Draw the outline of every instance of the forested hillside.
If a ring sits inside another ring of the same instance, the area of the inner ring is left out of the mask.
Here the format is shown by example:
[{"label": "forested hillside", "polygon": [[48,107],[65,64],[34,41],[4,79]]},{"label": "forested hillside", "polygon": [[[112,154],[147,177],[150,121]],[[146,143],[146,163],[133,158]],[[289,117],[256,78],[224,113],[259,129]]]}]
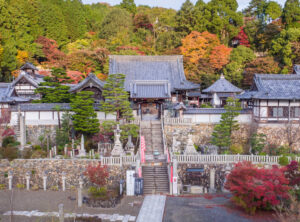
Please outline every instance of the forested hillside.
[{"label": "forested hillside", "polygon": [[47,69],[54,67],[63,68],[68,71],[68,75],[77,81],[90,72],[94,72],[101,78],[105,78],[108,71],[108,54],[148,55],[183,54],[187,78],[195,82],[202,83],[204,88],[218,77],[223,72],[227,79],[239,86],[246,88],[250,85],[254,73],[291,73],[293,64],[300,63],[300,5],[299,0],[287,0],[283,8],[274,1],[264,0],[252,0],[247,8],[242,12],[237,11],[238,5],[236,0],[212,0],[206,4],[201,0],[194,5],[188,0],[184,3],[179,11],[162,8],[151,8],[147,6],[136,6],[133,0],[125,0],[119,5],[114,7],[101,3],[90,5],[85,5],[79,0],[0,0],[0,81],[11,81],[17,70],[26,60]]}]

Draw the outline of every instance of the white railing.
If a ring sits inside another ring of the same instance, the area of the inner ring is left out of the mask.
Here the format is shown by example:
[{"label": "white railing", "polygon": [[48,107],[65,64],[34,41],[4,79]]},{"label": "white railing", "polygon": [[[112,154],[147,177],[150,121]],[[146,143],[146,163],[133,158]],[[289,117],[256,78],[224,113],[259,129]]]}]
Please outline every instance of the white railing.
[{"label": "white railing", "polygon": [[164,124],[169,125],[178,125],[183,124],[181,125],[190,124],[192,123],[192,118],[170,118],[166,117],[168,118],[164,118]]},{"label": "white railing", "polygon": [[[261,163],[264,164],[278,164],[280,156],[268,156],[248,155],[173,155],[173,159],[175,157],[179,164],[180,163],[213,163],[217,164],[228,163],[235,163],[245,161],[249,161],[255,164]],[[298,161],[300,161],[300,157],[298,157],[294,158]],[[293,159],[290,157],[288,157],[289,161]]]}]

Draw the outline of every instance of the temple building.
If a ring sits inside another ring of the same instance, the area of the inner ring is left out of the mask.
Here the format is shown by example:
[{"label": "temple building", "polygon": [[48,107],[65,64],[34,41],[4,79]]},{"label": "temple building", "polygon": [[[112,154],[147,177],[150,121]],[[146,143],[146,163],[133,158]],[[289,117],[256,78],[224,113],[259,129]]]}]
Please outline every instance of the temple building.
[{"label": "temple building", "polygon": [[299,121],[300,117],[300,65],[295,65],[294,70],[295,74],[255,74],[252,85],[250,90],[245,92],[237,97],[242,101],[244,107],[248,107],[252,108],[253,112],[253,119],[258,122],[278,122],[295,121]]},{"label": "temple building", "polygon": [[236,98],[236,96],[242,92],[243,92],[243,90],[235,86],[227,80],[225,78],[223,74],[222,74],[219,79],[206,89],[205,89],[201,91],[193,91],[189,93],[188,92],[189,104],[195,107],[199,107],[204,104],[210,105],[215,108],[219,108],[223,107],[226,103],[227,98],[230,97]]},{"label": "temple building", "polygon": [[187,92],[197,89],[200,89],[200,85],[187,81],[184,73],[183,62],[183,56],[132,56],[112,55],[110,58],[110,65],[109,74],[113,74],[122,73],[126,75],[124,89],[130,93],[130,99],[137,111],[137,115],[144,119],[159,119],[164,110],[163,104],[168,102],[177,104],[185,100]]}]

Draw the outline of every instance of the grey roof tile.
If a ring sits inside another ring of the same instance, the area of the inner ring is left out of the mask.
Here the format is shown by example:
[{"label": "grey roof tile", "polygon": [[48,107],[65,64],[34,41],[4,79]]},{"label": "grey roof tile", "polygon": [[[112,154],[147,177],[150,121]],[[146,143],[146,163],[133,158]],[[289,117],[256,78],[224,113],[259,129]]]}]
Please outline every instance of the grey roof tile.
[{"label": "grey roof tile", "polygon": [[257,89],[258,90],[253,90],[252,93],[253,93],[252,98],[259,99],[300,99],[300,75],[292,74],[255,74],[254,79],[254,83]]},{"label": "grey roof tile", "polygon": [[[185,114],[192,114],[190,115],[195,114],[221,114],[226,112],[227,111],[223,108],[186,108],[188,109],[183,112]],[[244,109],[239,112],[243,114],[246,113],[251,113],[252,109]]]},{"label": "grey roof tile", "polygon": [[37,66],[35,66],[31,63],[30,62],[26,62],[20,69],[20,70],[24,70],[28,69],[39,70],[35,67]]},{"label": "grey roof tile", "polygon": [[222,93],[239,93],[243,91],[243,90],[235,86],[225,79],[223,75],[222,74],[219,80],[218,80],[202,92],[209,93],[219,92]]},{"label": "grey roof tile", "polygon": [[[18,106],[20,106],[20,110],[23,111],[53,111],[58,105],[60,108],[60,110],[71,110],[70,104],[68,103],[24,103],[26,104],[22,104],[16,105],[11,107],[12,111],[16,111],[18,110]],[[95,110],[99,110],[100,108],[100,104],[94,104],[94,108]]]},{"label": "grey roof tile", "polygon": [[133,98],[171,98],[170,85],[169,81],[153,81],[155,80],[149,81],[142,81],[136,80],[131,83],[130,93],[130,97]]},{"label": "grey roof tile", "polygon": [[84,87],[84,85],[91,81],[92,82],[97,86],[102,89],[105,83],[106,82],[104,82],[99,79],[92,73],[90,73],[85,79],[76,85],[73,85],[69,91],[72,92],[74,92],[83,87]]},{"label": "grey roof tile", "polygon": [[114,74],[121,73],[126,75],[125,84],[125,90],[130,92],[130,84],[134,81],[138,80],[151,81],[169,81],[170,85],[170,91],[173,92],[177,90],[187,90],[196,89],[200,87],[200,85],[187,81],[184,73],[183,64],[183,56],[132,56],[114,55],[110,55],[110,61],[109,74]]}]

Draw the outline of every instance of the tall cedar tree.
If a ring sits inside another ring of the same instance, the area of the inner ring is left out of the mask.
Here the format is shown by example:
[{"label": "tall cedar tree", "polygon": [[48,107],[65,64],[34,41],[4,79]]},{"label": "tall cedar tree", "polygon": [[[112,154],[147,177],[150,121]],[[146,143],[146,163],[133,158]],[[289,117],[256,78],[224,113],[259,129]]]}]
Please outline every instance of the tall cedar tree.
[{"label": "tall cedar tree", "polygon": [[131,120],[133,117],[132,110],[130,106],[129,97],[128,93],[124,90],[125,75],[123,74],[111,74],[113,75],[109,75],[108,79],[107,79],[102,92],[105,99],[106,100],[101,102],[102,108],[102,109],[106,114],[111,113],[116,113],[118,122],[121,119]]},{"label": "tall cedar tree", "polygon": [[224,107],[226,111],[226,112],[221,115],[221,118],[220,123],[215,126],[212,135],[211,143],[215,145],[222,149],[227,148],[229,148],[231,144],[231,140],[232,132],[239,129],[239,125],[237,120],[235,120],[235,117],[237,117],[241,108],[240,102],[236,99],[230,97],[226,100],[226,104]]},{"label": "tall cedar tree", "polygon": [[121,8],[123,8],[127,10],[129,12],[133,14],[135,14],[137,10],[136,5],[134,1],[135,0],[123,0],[121,4],[120,3]]},{"label": "tall cedar tree", "polygon": [[44,77],[45,82],[41,82],[35,92],[36,93],[41,95],[41,100],[38,100],[34,102],[41,103],[69,103],[73,95],[68,92],[70,88],[69,86],[63,85],[61,84],[64,83],[70,83],[74,80],[69,79],[71,78],[67,76],[65,70],[58,68],[53,68],[51,74],[51,76],[48,76]]},{"label": "tall cedar tree", "polygon": [[73,125],[76,132],[84,134],[88,136],[96,133],[99,132],[99,126],[100,126],[99,122],[97,118],[97,115],[94,109],[94,102],[92,98],[92,97],[94,93],[89,91],[82,91],[78,93],[77,93],[74,99],[71,100],[71,104],[70,104],[72,112],[74,112],[73,116],[72,114]]}]

